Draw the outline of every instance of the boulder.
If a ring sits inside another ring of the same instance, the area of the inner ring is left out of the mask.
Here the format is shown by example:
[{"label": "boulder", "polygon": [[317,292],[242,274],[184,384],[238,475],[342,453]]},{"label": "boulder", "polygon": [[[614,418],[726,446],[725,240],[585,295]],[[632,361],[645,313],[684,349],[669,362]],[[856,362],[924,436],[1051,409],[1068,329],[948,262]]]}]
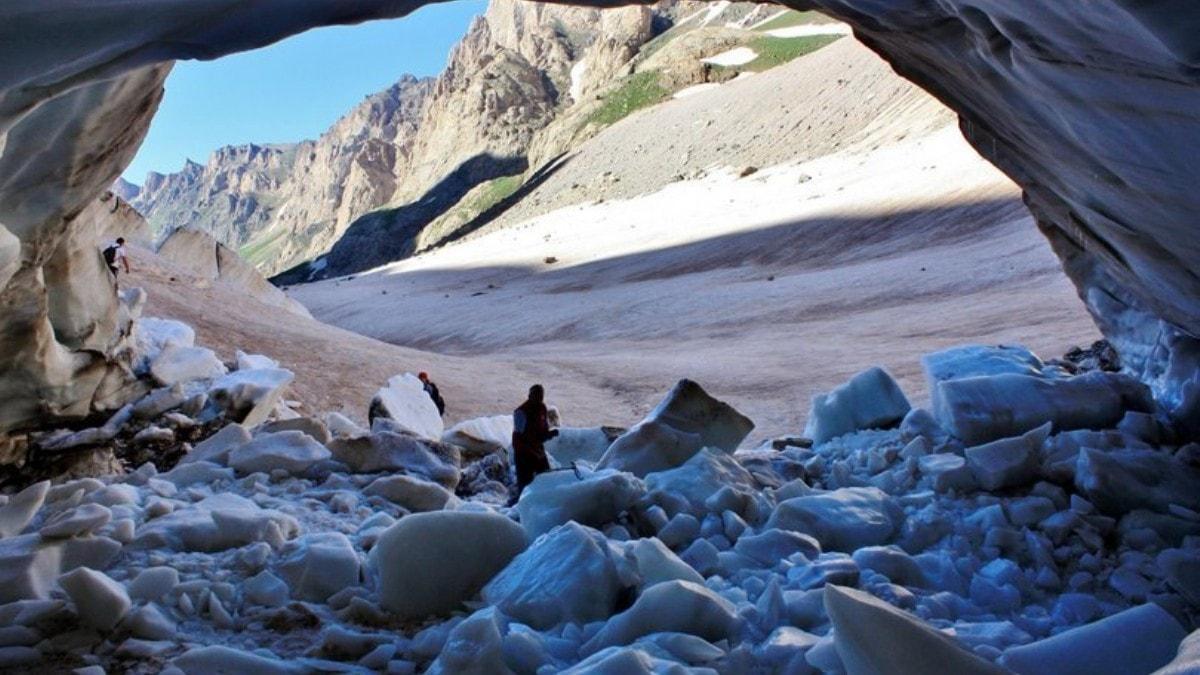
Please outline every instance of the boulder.
[{"label": "boulder", "polygon": [[1179,549],[1168,549],[1163,551],[1158,555],[1156,560],[1168,585],[1182,596],[1194,607],[1200,608],[1200,552],[1191,550]]},{"label": "boulder", "polygon": [[644,483],[630,474],[609,470],[590,472],[580,470],[580,478],[572,470],[540,474],[523,492],[517,505],[522,525],[532,538],[548,531],[558,525],[571,521],[594,527],[602,527],[617,520],[620,515],[634,506],[646,491]]},{"label": "boulder", "polygon": [[982,488],[992,491],[1031,483],[1036,480],[1041,457],[1041,449],[1052,429],[1049,422],[1018,437],[1000,439],[985,444],[967,448],[964,453],[972,474]]},{"label": "boulder", "polygon": [[859,590],[832,585],[824,588],[824,605],[832,624],[836,651],[847,673],[887,673],[891,675],[926,675],[932,673],[953,673],[957,675],[1004,675],[1003,669],[972,654],[953,639],[911,615]]},{"label": "boulder", "polygon": [[132,604],[125,587],[103,573],[85,567],[81,567],[59,577],[58,583],[71,599],[82,622],[89,626],[104,631],[112,630],[130,609]]},{"label": "boulder", "polygon": [[240,256],[238,252],[218,242],[215,247],[220,281],[231,285],[264,304],[281,308],[295,314],[312,319],[311,315],[302,304],[286,295],[283,290],[263,277],[262,273]]},{"label": "boulder", "polygon": [[302,474],[315,463],[331,458],[331,452],[307,434],[294,430],[264,434],[232,450],[228,457],[228,465],[240,474],[281,470],[291,474]]},{"label": "boulder", "polygon": [[601,533],[573,522],[568,522],[537,538],[531,546],[519,555],[484,587],[482,595],[484,601],[495,606],[507,615],[539,630],[546,630],[567,621],[581,625],[593,621],[607,619],[615,611],[622,584],[607,539]]},{"label": "boulder", "polygon": [[999,663],[1021,675],[1122,675],[1132,673],[1150,673],[1165,666],[1175,657],[1180,644],[1186,636],[1184,629],[1171,615],[1154,603],[1148,603],[1118,613],[1098,621],[1071,629],[1033,643],[1010,648],[1001,656]]},{"label": "boulder", "polygon": [[180,383],[167,387],[160,388],[153,391],[133,404],[132,415],[137,418],[144,419],[152,419],[158,417],[164,413],[180,406],[189,398]]},{"label": "boulder", "polygon": [[561,466],[566,466],[578,461],[597,463],[616,439],[626,432],[623,428],[602,426],[585,428],[567,427],[560,427],[558,436],[546,442],[545,449],[554,464]]},{"label": "boulder", "polygon": [[217,243],[210,234],[201,230],[178,227],[168,233],[158,246],[157,254],[170,261],[187,272],[203,279],[216,280],[220,274],[216,254]]},{"label": "boulder", "polygon": [[839,436],[861,430],[893,427],[900,423],[912,407],[892,377],[881,367],[873,367],[856,375],[847,382],[828,393],[818,395],[813,398],[803,435],[819,445]]},{"label": "boulder", "polygon": [[[148,521],[137,529],[132,546],[139,549],[167,548],[172,550],[208,552],[221,551],[263,541],[277,547],[298,534],[300,527],[298,522],[292,517],[274,510],[263,509],[248,499],[232,493],[219,492],[185,508],[179,508],[164,516]],[[202,462],[188,466],[203,466]]]},{"label": "boulder", "polygon": [[247,602],[267,607],[280,607],[287,603],[290,595],[290,589],[284,581],[269,571],[264,570],[246,580],[243,586]]},{"label": "boulder", "polygon": [[924,355],[921,359],[930,392],[934,391],[939,382],[972,377],[1006,374],[1016,374],[1038,377],[1044,377],[1045,364],[1035,354],[1021,346],[1007,346],[963,345]]},{"label": "boulder", "polygon": [[294,373],[285,369],[254,369],[234,371],[220,378],[213,383],[208,392],[208,397],[223,409],[230,418],[241,423],[247,427],[253,427],[265,421],[281,397],[286,387],[294,378]]},{"label": "boulder", "polygon": [[938,492],[946,492],[951,490],[966,491],[977,488],[979,486],[965,458],[952,453],[938,453],[918,457],[918,467],[921,473],[930,478],[933,488]]},{"label": "boulder", "polygon": [[903,519],[903,513],[891,497],[876,488],[843,488],[832,491],[817,493],[785,500],[777,505],[766,525],[767,529],[776,528],[808,534],[817,539],[825,550],[852,552],[862,547],[888,543],[897,531]]},{"label": "boulder", "polygon": [[133,417],[134,405],[130,403],[125,405],[115,413],[100,427],[93,427],[62,436],[57,436],[43,440],[39,444],[43,450],[56,452],[79,447],[103,444],[115,438],[130,421]]},{"label": "boulder", "polygon": [[280,368],[279,362],[264,355],[254,354],[249,354],[240,350],[236,350],[235,354],[236,370],[242,370],[265,369],[275,369]]},{"label": "boulder", "polygon": [[411,476],[400,475],[396,476],[387,476],[376,479],[363,490],[363,494],[369,496],[380,496],[413,512],[433,511],[442,509],[455,498],[453,494],[438,484]]},{"label": "boulder", "polygon": [[108,507],[98,504],[88,503],[60,513],[47,521],[39,530],[39,534],[45,538],[64,538],[92,533],[108,524],[112,518],[112,512]]},{"label": "boulder", "polygon": [[681,580],[704,584],[704,579],[694,569],[668,549],[665,544],[656,538],[645,538],[610,544],[623,550],[626,559],[636,571],[639,581],[639,586],[644,589],[666,581]]},{"label": "boulder", "polygon": [[791,626],[780,626],[772,631],[768,636],[755,650],[756,655],[763,664],[771,668],[771,672],[806,673],[811,671],[805,659],[806,655],[820,640],[818,636]]},{"label": "boulder", "polygon": [[289,584],[292,596],[298,599],[315,602],[324,602],[335,593],[360,584],[360,559],[348,538],[340,532],[320,532],[306,535],[290,542],[281,553],[282,559],[278,566],[278,572]]},{"label": "boulder", "polygon": [[179,321],[150,317],[142,317],[133,323],[133,363],[136,371],[140,373],[148,372],[150,365],[164,349],[170,346],[185,347],[194,347],[195,335],[194,330],[186,324]]},{"label": "boulder", "polygon": [[907,552],[896,546],[873,546],[859,549],[853,553],[852,558],[861,569],[869,569],[884,575],[892,582],[908,587],[914,586],[921,588],[927,587],[928,581],[920,566]]},{"label": "boulder", "polygon": [[1200,671],[1200,629],[1193,632],[1183,640],[1174,659],[1164,667],[1154,672],[1154,675],[1194,675]]},{"label": "boulder", "polygon": [[679,381],[667,396],[643,421],[614,441],[601,458],[597,467],[628,471],[638,476],[679,466],[703,447],[714,447],[729,453],[733,453],[754,427],[753,422],[727,404],[712,397],[694,382],[686,379]]},{"label": "boulder", "polygon": [[1115,427],[1128,410],[1152,412],[1153,402],[1146,386],[1126,375],[1103,372],[1094,372],[1070,378],[1050,379],[1013,373],[963,378],[938,382],[932,393],[934,415],[945,428],[968,445],[978,445],[1002,438],[1018,436],[1051,422],[1054,432],[1076,429],[1102,429]]},{"label": "boulder", "polygon": [[213,435],[197,444],[179,460],[179,464],[185,464],[200,461],[212,462],[216,464],[225,464],[231,451],[249,442],[251,438],[249,431],[241,424],[233,423],[227,425]]},{"label": "boulder", "polygon": [[128,592],[133,600],[148,602],[155,602],[170,593],[179,583],[179,574],[177,570],[171,567],[159,566],[143,569],[129,584]]},{"label": "boulder", "polygon": [[50,481],[41,481],[24,489],[15,495],[6,503],[0,507],[0,539],[11,537],[19,534],[27,527],[43,504],[50,487]]},{"label": "boulder", "polygon": [[782,529],[764,529],[762,533],[740,537],[733,548],[735,552],[766,567],[773,567],[781,561],[799,553],[809,560],[815,560],[821,553],[820,543],[809,535]]},{"label": "boulder", "polygon": [[346,465],[354,472],[367,473],[382,471],[401,471],[433,481],[451,490],[456,488],[461,478],[459,466],[460,457],[456,447],[402,433],[376,430],[359,435],[335,436],[329,447],[334,459]]},{"label": "boulder", "polygon": [[750,473],[730,455],[716,448],[704,448],[677,468],[650,473],[645,478],[646,491],[667,493],[686,499],[694,514],[701,515],[707,512],[704,502],[726,486],[746,494],[751,494],[758,489]]},{"label": "boulder", "polygon": [[510,445],[513,431],[513,423],[511,415],[499,415],[490,417],[477,418],[460,422],[444,432],[441,437],[441,442],[459,446],[468,457],[480,457],[494,453],[502,452]]},{"label": "boulder", "polygon": [[735,605],[702,585],[688,581],[675,580],[661,583],[646,589],[629,609],[609,619],[595,636],[585,643],[580,651],[586,655],[607,647],[628,645],[639,637],[664,632],[678,632],[696,636],[711,641],[733,639],[740,624]]},{"label": "boulder", "polygon": [[306,434],[322,445],[326,445],[332,441],[332,435],[324,421],[314,418],[301,416],[288,419],[281,419],[265,423],[257,429],[255,433],[273,433],[283,431],[300,431]]},{"label": "boulder", "polygon": [[510,519],[490,512],[439,511],[406,516],[388,528],[381,536],[369,556],[369,564],[378,576],[380,604],[403,619],[422,619],[435,615],[443,615],[455,610],[478,593],[481,588],[527,547],[526,532]]},{"label": "boulder", "polygon": [[262,654],[266,650],[258,650],[253,653],[223,646],[217,645],[189,649],[170,663],[187,675],[221,675],[237,673],[252,673],[256,675],[295,675],[311,671],[303,663],[286,661]]},{"label": "boulder", "polygon": [[413,374],[407,373],[389,379],[386,386],[378,390],[371,402],[369,412],[369,420],[373,423],[376,418],[386,418],[391,420],[402,429],[424,439],[435,440],[441,439],[444,429],[442,418],[435,403],[425,391],[423,383]]},{"label": "boulder", "polygon": [[185,487],[199,483],[212,484],[222,481],[231,482],[235,477],[233,469],[223,467],[208,461],[197,461],[188,463],[181,463],[169,471],[161,475],[161,479],[169,482],[178,487]]},{"label": "boulder", "polygon": [[1084,447],[1080,453],[1076,464],[1075,483],[1078,490],[1100,509],[1108,514],[1121,515],[1140,508],[1167,514],[1173,504],[1195,511],[1200,511],[1200,492],[1195,487],[1200,484],[1200,469],[1180,461],[1164,453],[1140,451],[1124,451],[1104,452]]},{"label": "boulder", "polygon": [[150,365],[150,373],[159,386],[168,386],[179,383],[217,378],[225,374],[227,369],[212,350],[205,348],[170,345],[163,349]]},{"label": "boulder", "polygon": [[[610,647],[596,653],[567,669],[560,671],[560,675],[655,675],[687,672],[676,659],[670,659],[652,655],[643,649],[628,647]],[[696,669],[700,672],[707,674],[709,669]]]},{"label": "boulder", "polygon": [[664,471],[682,465],[703,447],[700,435],[680,430],[660,421],[647,420],[637,424],[613,442],[604,452],[596,466],[600,469],[609,469],[628,472],[641,477],[653,472]]},{"label": "boulder", "polygon": [[133,610],[127,615],[122,623],[122,628],[128,630],[136,638],[159,641],[172,639],[176,635],[177,627],[175,621],[164,615],[156,605],[150,604]]},{"label": "boulder", "polygon": [[501,615],[492,607],[478,611],[456,626],[450,633],[440,654],[427,671],[425,675],[513,675],[513,671],[505,665],[504,640],[502,634],[506,627]]},{"label": "boulder", "polygon": [[0,603],[4,603],[27,599],[43,599],[48,597],[51,586],[62,570],[62,547],[43,545],[39,534],[30,534],[10,537],[0,540]]}]

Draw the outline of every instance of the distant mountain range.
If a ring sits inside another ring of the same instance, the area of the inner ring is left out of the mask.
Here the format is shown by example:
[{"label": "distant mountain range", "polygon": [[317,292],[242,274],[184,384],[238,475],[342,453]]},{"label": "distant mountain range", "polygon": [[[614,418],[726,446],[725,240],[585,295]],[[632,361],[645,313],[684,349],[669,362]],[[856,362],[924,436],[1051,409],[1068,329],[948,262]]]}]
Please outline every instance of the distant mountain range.
[{"label": "distant mountain range", "polygon": [[446,70],[436,78],[403,77],[386,90],[369,96],[316,139],[292,144],[255,144],[221,147],[202,165],[191,161],[172,174],[149,173],[141,187],[119,179],[112,190],[137,208],[160,235],[180,227],[204,230],[267,274],[289,283],[349,273],[390,262],[464,234],[514,198],[574,147],[637,108],[656,102],[691,84],[733,78],[740,70],[701,62],[701,57],[733,48],[762,34],[743,29],[764,22],[798,22],[803,15],[767,5],[670,2],[608,10],[504,0],[493,0],[452,52]]}]

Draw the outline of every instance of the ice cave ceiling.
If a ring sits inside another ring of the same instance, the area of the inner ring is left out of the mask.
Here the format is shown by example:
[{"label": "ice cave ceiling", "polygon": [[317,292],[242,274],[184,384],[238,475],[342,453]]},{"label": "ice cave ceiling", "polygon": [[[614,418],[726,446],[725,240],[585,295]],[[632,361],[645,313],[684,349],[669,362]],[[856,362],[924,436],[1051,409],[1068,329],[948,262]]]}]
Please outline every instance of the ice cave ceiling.
[{"label": "ice cave ceiling", "polygon": [[[853,25],[857,37],[888,60],[898,72],[930,91],[959,114],[963,133],[979,152],[1011,176],[1025,191],[1026,201],[1104,333],[1117,345],[1130,368],[1154,386],[1161,402],[1181,420],[1199,406],[1196,335],[1200,334],[1200,240],[1194,233],[1200,198],[1195,179],[1200,160],[1200,6],[1185,0],[1100,0],[1088,3],[1014,3],[1003,0],[817,0],[785,3],[800,9],[817,8]],[[0,431],[27,424],[41,414],[74,414],[121,397],[122,382],[107,365],[120,332],[120,302],[95,296],[102,267],[87,261],[86,231],[74,219],[127,165],[149,126],[171,60],[218,56],[263,46],[312,27],[402,16],[426,4],[417,0],[98,0],[82,3],[59,0],[16,0],[0,5],[0,331],[0,394],[9,403],[0,414]]]}]

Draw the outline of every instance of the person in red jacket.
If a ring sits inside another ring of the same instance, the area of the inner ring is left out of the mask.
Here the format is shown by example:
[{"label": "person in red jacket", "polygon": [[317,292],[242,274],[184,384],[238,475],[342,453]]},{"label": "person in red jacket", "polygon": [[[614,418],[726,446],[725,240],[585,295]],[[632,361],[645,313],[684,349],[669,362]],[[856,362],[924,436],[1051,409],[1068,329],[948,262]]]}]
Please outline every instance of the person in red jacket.
[{"label": "person in red jacket", "polygon": [[545,441],[558,436],[558,431],[549,427],[547,409],[544,403],[544,388],[536,384],[529,389],[528,399],[513,412],[514,429],[512,440],[517,478],[517,499],[523,490],[537,475],[550,469],[544,446]]}]

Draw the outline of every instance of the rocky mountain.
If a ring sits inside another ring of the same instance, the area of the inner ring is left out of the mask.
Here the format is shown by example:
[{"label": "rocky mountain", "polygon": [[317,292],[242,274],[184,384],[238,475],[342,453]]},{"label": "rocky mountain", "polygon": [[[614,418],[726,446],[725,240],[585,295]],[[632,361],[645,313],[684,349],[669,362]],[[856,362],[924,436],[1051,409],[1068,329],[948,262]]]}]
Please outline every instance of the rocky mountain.
[{"label": "rocky mountain", "polygon": [[141,191],[141,187],[128,181],[119,177],[114,183],[111,192],[127,203],[135,199]]},{"label": "rocky mountain", "polygon": [[[304,254],[305,246],[327,246],[352,220],[389,197],[396,187],[395,167],[408,157],[420,111],[433,82],[406,76],[388,89],[371,96],[340,119],[318,139],[295,144],[226,146],[215,151],[204,165],[188,161],[181,171],[167,175],[150,173],[131,201],[160,233],[183,226],[204,230],[229,247],[241,249],[253,262],[265,261],[246,245],[269,229],[276,244],[273,260]],[[127,183],[113,191],[132,192]]]},{"label": "rocky mountain", "polygon": [[[596,94],[623,81],[642,48],[686,18],[694,28],[760,20],[779,10],[760,5],[732,5],[713,12],[693,2],[667,2],[615,11],[504,0],[493,0],[452,52],[446,69],[438,78],[419,80],[407,75],[386,91],[373,95],[333,125],[318,140],[289,145],[230,146],[217,150],[204,165],[188,162],[181,171],[169,175],[149,174],[142,188],[125,183],[116,186],[161,233],[181,226],[205,230],[269,275],[327,254],[315,267],[305,265],[288,279],[355,271],[397,259],[454,235],[470,218],[444,218],[456,207],[525,180],[514,178],[496,186],[493,181],[530,174],[603,126],[578,112],[593,110],[602,98]],[[707,77],[691,54],[691,71],[675,81],[676,89]]]}]

